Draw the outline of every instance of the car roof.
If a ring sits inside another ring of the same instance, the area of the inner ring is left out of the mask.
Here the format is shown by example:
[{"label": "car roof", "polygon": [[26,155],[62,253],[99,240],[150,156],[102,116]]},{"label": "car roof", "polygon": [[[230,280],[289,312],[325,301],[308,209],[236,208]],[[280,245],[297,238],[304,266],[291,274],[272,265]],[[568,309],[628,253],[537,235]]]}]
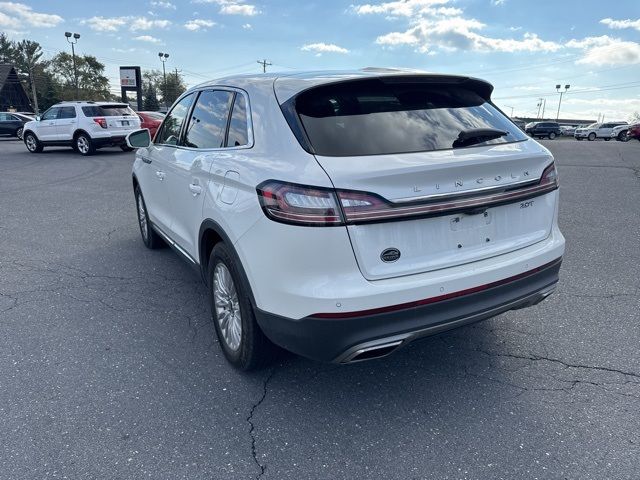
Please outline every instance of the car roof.
[{"label": "car roof", "polygon": [[273,88],[279,101],[283,102],[303,91],[313,87],[325,84],[349,80],[398,76],[421,76],[430,77],[447,81],[456,81],[473,80],[479,83],[489,95],[494,88],[488,82],[466,76],[440,74],[417,70],[408,69],[368,67],[360,70],[299,71],[295,72],[276,72],[272,73],[236,75],[228,76],[199,84],[194,89],[210,86],[218,86],[222,85],[238,87],[242,88],[248,86],[260,88]]}]

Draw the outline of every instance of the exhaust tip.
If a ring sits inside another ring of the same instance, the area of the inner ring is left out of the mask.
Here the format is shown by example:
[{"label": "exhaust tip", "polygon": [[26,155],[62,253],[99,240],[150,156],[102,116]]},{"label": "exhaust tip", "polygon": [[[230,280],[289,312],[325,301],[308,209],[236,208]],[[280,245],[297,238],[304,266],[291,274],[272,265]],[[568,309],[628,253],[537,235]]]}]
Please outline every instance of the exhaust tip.
[{"label": "exhaust tip", "polygon": [[380,358],[388,355],[395,351],[401,345],[402,341],[400,340],[394,342],[386,343],[365,348],[357,350],[343,361],[343,363],[352,363]]}]

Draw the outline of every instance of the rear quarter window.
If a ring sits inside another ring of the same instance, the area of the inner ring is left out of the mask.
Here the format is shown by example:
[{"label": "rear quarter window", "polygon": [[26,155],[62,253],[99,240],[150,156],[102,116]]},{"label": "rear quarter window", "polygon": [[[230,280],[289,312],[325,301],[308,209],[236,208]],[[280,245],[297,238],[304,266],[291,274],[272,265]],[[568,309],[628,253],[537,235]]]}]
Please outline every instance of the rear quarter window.
[{"label": "rear quarter window", "polygon": [[497,144],[525,140],[527,136],[494,106],[474,91],[461,85],[418,82],[385,82],[378,79],[367,79],[320,86],[301,93],[295,99],[295,110],[315,153],[326,156],[352,156],[418,152],[451,149],[461,132],[476,129],[496,129],[507,133],[503,137],[484,140],[479,145]]}]

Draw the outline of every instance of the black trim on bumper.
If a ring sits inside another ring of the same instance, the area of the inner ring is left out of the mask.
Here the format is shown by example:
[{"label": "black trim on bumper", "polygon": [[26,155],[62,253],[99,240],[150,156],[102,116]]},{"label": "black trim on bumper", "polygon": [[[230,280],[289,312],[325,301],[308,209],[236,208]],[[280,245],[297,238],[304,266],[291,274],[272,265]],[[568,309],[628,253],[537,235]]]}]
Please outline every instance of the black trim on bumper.
[{"label": "black trim on bumper", "polygon": [[92,141],[97,149],[106,146],[118,146],[126,144],[126,136],[113,136],[109,137],[103,137],[93,138]]},{"label": "black trim on bumper", "polygon": [[561,258],[529,275],[519,276],[511,282],[465,295],[411,308],[395,311],[349,318],[335,319],[308,317],[296,320],[265,312],[256,308],[255,312],[259,325],[270,340],[284,348],[302,356],[321,361],[350,362],[357,352],[375,345],[381,345],[398,342],[398,346],[403,346],[417,338],[432,335],[492,317],[509,310],[527,307],[538,303],[552,293],[559,278]]}]

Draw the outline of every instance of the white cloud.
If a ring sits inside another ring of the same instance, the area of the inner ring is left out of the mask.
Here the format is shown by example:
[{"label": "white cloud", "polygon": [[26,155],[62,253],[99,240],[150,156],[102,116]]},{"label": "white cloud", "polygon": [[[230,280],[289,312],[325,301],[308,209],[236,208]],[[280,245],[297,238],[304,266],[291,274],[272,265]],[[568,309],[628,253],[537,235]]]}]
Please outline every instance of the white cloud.
[{"label": "white cloud", "polygon": [[134,36],[134,40],[136,40],[151,43],[158,44],[162,43],[160,39],[157,38],[149,35],[143,35],[135,37]]},{"label": "white cloud", "polygon": [[242,28],[247,30],[251,30],[253,28],[251,24],[250,23],[246,23],[242,25]]},{"label": "white cloud", "polygon": [[127,17],[114,17],[110,18],[98,16],[95,16],[81,22],[81,23],[89,25],[92,30],[99,31],[104,31],[109,32],[114,31],[118,31],[119,28],[127,23]]},{"label": "white cloud", "polygon": [[149,19],[145,17],[138,17],[132,19],[130,26],[130,30],[134,31],[143,30],[149,30],[153,28],[166,28],[172,23],[167,20],[163,20]]},{"label": "white cloud", "polygon": [[169,20],[155,19],[149,19],[146,17],[133,17],[129,16],[111,17],[95,16],[81,22],[88,25],[92,30],[104,32],[117,32],[121,27],[128,26],[131,31],[149,30],[155,28],[166,28],[172,24]]},{"label": "white cloud", "polygon": [[606,35],[596,37],[587,37],[580,40],[573,39],[566,43],[566,47],[582,49],[585,55],[576,62],[580,64],[603,65],[623,65],[640,63],[640,43],[613,38]]},{"label": "white cloud", "polygon": [[246,3],[242,0],[191,0],[195,3],[216,4],[220,6],[219,14],[231,15],[254,16],[260,13],[260,12],[255,5]]},{"label": "white cloud", "polygon": [[353,6],[353,10],[357,15],[374,14],[383,14],[391,18],[408,17],[408,28],[401,31],[393,31],[377,37],[376,43],[383,46],[391,47],[405,45],[411,46],[422,53],[431,54],[437,49],[448,51],[458,50],[488,52],[516,52],[520,51],[535,52],[554,52],[563,47],[558,43],[541,39],[534,33],[525,33],[519,38],[496,38],[480,33],[486,28],[485,24],[473,18],[465,17],[462,9],[447,6],[451,0],[399,0],[374,5],[368,4]]},{"label": "white cloud", "polygon": [[492,5],[497,6],[501,6],[505,4],[507,0],[491,0]]},{"label": "white cloud", "polygon": [[215,25],[217,23],[211,20],[201,19],[196,19],[186,22],[184,25],[185,28],[191,31],[206,31],[206,29]]},{"label": "white cloud", "polygon": [[157,1],[153,0],[149,3],[154,7],[176,10],[177,7],[172,3],[168,1],[164,1],[160,0]]},{"label": "white cloud", "polygon": [[60,15],[35,12],[32,7],[22,3],[8,2],[0,2],[0,26],[14,28],[29,26],[36,27],[54,27],[63,22],[63,18]]},{"label": "white cloud", "polygon": [[372,14],[383,14],[395,17],[398,16],[412,17],[418,14],[428,12],[432,12],[435,5],[442,5],[447,4],[450,0],[396,0],[398,1],[385,2],[378,4],[368,4],[352,6],[353,10],[359,15]]},{"label": "white cloud", "polygon": [[349,53],[349,50],[334,44],[329,44],[321,42],[319,43],[307,44],[301,47],[301,51],[306,51],[313,52],[317,54],[328,53],[336,53],[345,54]]},{"label": "white cloud", "polygon": [[606,25],[612,29],[623,29],[632,28],[640,31],[640,19],[634,20],[629,19],[621,20],[616,20],[609,18],[605,18],[599,22]]}]

